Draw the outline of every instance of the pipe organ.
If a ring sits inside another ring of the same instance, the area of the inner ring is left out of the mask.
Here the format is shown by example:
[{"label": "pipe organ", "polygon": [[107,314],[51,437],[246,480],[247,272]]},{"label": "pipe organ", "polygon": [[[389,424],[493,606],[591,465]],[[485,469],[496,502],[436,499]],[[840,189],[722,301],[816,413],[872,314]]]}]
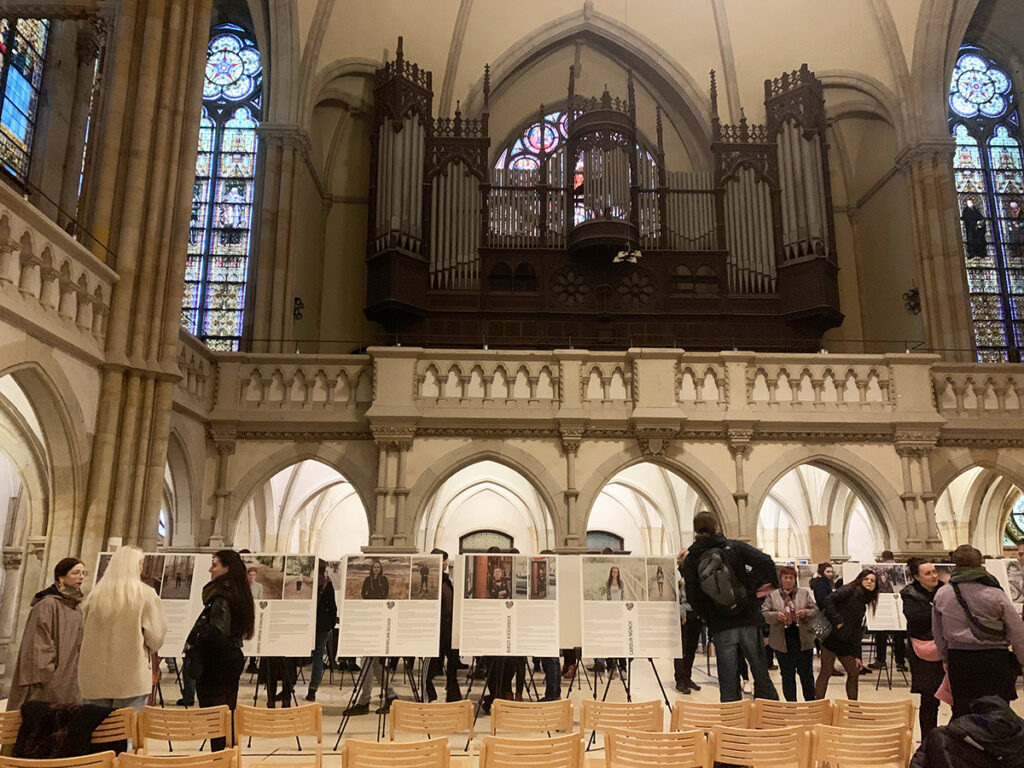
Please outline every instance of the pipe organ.
[{"label": "pipe organ", "polygon": [[388,338],[421,345],[522,347],[676,345],[694,349],[742,345],[755,349],[818,350],[822,333],[841,322],[822,87],[807,66],[765,83],[765,124],[722,124],[718,117],[716,82],[711,72],[712,117],[707,171],[668,170],[665,162],[663,116],[657,108],[655,144],[646,147],[638,131],[633,76],[627,73],[626,97],[577,95],[571,68],[565,108],[553,113],[541,107],[525,138],[533,154],[509,163],[521,140],[494,160],[489,135],[490,72],[484,71],[482,112],[476,117],[433,117],[431,75],[405,59],[400,37],[395,59],[376,72],[374,86],[376,128],[371,133],[366,316],[384,325]]}]

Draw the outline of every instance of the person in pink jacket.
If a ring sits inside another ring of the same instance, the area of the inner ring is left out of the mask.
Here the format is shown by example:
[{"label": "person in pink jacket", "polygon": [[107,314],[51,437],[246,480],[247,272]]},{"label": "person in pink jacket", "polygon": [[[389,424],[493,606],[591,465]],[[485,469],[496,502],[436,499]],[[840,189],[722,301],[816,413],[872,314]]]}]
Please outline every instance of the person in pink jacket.
[{"label": "person in pink jacket", "polygon": [[981,697],[995,695],[1009,701],[1016,698],[1015,681],[1024,660],[1024,623],[996,579],[982,567],[982,555],[976,548],[963,544],[953,552],[954,567],[949,584],[938,588],[932,607],[932,630],[940,658],[947,662],[948,678],[953,700],[953,719],[970,713],[972,703]]}]

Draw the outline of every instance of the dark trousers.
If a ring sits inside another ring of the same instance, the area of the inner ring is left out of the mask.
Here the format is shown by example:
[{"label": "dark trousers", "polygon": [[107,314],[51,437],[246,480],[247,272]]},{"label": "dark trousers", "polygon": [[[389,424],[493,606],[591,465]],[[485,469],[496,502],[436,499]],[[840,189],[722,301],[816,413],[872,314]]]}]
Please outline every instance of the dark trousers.
[{"label": "dark trousers", "polygon": [[539,660],[544,674],[545,684],[545,688],[544,701],[552,701],[560,699],[561,691],[561,672],[558,657],[546,657]]},{"label": "dark trousers", "polygon": [[938,726],[939,700],[933,695],[922,694],[920,698],[919,719],[921,734],[922,743],[929,733]]},{"label": "dark trousers", "polygon": [[[444,653],[443,660],[445,669],[446,681],[445,689],[447,702],[461,701],[461,692],[458,680],[458,674],[459,654],[457,649],[446,649]],[[442,657],[432,659],[428,667],[425,686],[428,701],[436,701],[437,695],[432,679],[434,672],[442,662]]]},{"label": "dark trousers", "polygon": [[776,651],[775,656],[778,662],[782,684],[783,694],[786,701],[795,702],[797,698],[796,677],[799,676],[801,690],[804,701],[815,701],[815,684],[813,668],[813,649],[802,650],[799,635],[794,638],[787,631],[786,635],[787,653]]},{"label": "dark trousers", "polygon": [[686,623],[682,627],[683,651],[683,657],[674,660],[674,676],[676,684],[692,680],[692,669],[703,628],[703,624],[697,615],[693,612],[687,612]]},{"label": "dark trousers", "polygon": [[1015,659],[1010,652],[1004,649],[965,650],[949,649],[947,654],[949,682],[953,699],[952,714],[953,719],[970,713],[972,704],[979,698],[990,695],[996,695],[1008,702],[1016,698],[1015,682],[1019,669]]},{"label": "dark trousers", "polygon": [[905,632],[875,632],[876,660],[884,664],[886,661],[886,651],[887,645],[890,640],[893,648],[894,657],[897,665],[904,665],[906,660],[905,637]]},{"label": "dark trousers", "polygon": [[[196,682],[196,694],[200,708],[227,705],[232,712],[236,707],[239,680],[244,668],[245,658],[240,648],[230,648],[215,655],[208,655],[204,661],[202,674]],[[224,750],[226,743],[225,738],[213,738],[210,742],[212,751]]]}]

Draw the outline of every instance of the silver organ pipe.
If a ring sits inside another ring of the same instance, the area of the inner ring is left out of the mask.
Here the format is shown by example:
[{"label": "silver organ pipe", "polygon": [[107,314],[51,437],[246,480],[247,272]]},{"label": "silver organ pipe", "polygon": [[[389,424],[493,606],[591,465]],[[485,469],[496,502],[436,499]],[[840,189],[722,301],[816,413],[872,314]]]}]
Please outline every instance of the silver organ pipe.
[{"label": "silver organ pipe", "polygon": [[[443,290],[477,288],[479,278],[480,212],[481,199],[478,180],[460,160],[449,165],[433,178],[430,215],[431,233],[430,266],[432,287]],[[494,203],[506,190],[496,189],[492,191],[491,230],[504,231],[504,226],[495,220],[495,213],[507,211],[509,206],[495,207]]]},{"label": "silver organ pipe", "polygon": [[773,251],[773,222],[770,187],[766,182],[758,179],[752,168],[744,167],[727,183],[725,201],[727,247],[729,251],[727,266],[729,288],[730,292],[760,294],[774,291],[776,274]]},{"label": "silver organ pipe", "polygon": [[827,217],[821,142],[817,133],[809,139],[804,137],[802,130],[793,120],[787,120],[781,127],[777,141],[782,193],[783,225],[783,249],[786,260],[818,254],[824,254],[829,252]]},{"label": "silver organ pipe", "polygon": [[382,247],[392,239],[400,247],[419,253],[422,234],[422,190],[423,162],[425,155],[425,132],[417,117],[410,117],[405,120],[400,131],[396,134],[389,120],[379,127],[377,181],[376,220],[376,238],[378,247]]}]

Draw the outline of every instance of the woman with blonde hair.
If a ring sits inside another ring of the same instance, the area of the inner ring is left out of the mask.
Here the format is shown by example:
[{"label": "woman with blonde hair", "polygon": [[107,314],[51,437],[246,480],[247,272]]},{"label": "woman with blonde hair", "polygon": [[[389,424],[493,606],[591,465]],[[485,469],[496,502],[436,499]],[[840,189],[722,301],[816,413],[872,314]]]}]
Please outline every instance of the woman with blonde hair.
[{"label": "woman with blonde hair", "polygon": [[114,553],[104,574],[83,602],[84,633],[78,677],[84,703],[118,708],[129,707],[139,710],[143,708],[152,689],[151,657],[162,645],[168,627],[157,591],[141,580],[144,553],[136,547],[123,546]]}]

